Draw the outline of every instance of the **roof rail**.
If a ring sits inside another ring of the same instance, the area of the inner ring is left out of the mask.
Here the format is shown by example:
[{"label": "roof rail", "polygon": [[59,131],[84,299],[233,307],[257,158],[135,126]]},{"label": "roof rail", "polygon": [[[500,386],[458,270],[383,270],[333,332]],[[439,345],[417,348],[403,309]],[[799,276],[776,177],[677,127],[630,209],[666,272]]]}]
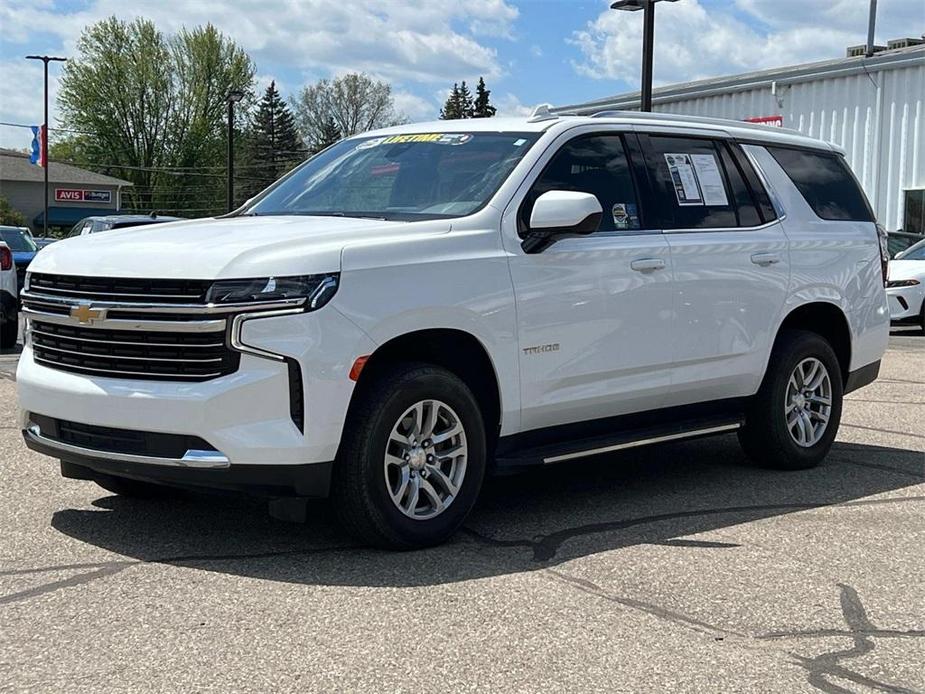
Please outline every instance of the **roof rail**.
[{"label": "roof rail", "polygon": [[[619,110],[606,110],[592,113],[590,118],[607,118],[612,117],[630,119],[654,119],[668,121],[674,121],[686,124],[696,124],[731,127],[730,126],[766,131],[768,126],[753,122],[702,116],[678,114],[674,113],[629,111]],[[802,135],[804,134],[794,128],[775,127],[774,130],[791,134]]]},{"label": "roof rail", "polygon": [[528,120],[529,123],[543,122],[542,121],[558,119],[558,115],[551,112],[551,104],[546,103],[536,106],[531,116]]}]

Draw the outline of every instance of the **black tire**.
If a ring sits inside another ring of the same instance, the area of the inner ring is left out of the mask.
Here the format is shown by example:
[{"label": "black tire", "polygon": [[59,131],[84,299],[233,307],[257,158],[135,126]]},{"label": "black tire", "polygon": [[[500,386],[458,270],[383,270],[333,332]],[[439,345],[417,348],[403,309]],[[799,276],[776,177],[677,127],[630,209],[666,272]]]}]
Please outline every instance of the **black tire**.
[{"label": "black tire", "polygon": [[[745,425],[739,432],[739,440],[745,452],[752,461],[763,467],[786,470],[799,470],[815,467],[825,458],[836,437],[842,409],[843,389],[841,369],[837,358],[829,342],[816,333],[800,330],[789,330],[778,335],[762,385],[747,408]],[[809,358],[818,359],[828,372],[831,385],[831,405],[825,430],[814,445],[806,447],[799,445],[789,431],[785,411],[785,402],[791,375],[799,364]]]},{"label": "black tire", "polygon": [[94,482],[105,490],[117,495],[129,498],[137,498],[142,499],[163,497],[169,494],[170,488],[165,486],[118,476],[102,475],[94,478]]},{"label": "black tire", "polygon": [[925,333],[925,299],[923,302],[920,313],[920,326],[923,333]]},{"label": "black tire", "polygon": [[4,319],[0,321],[0,349],[8,350],[14,348],[16,344],[18,336],[18,311],[15,306],[6,308]]},{"label": "black tire", "polygon": [[[335,465],[331,497],[343,525],[348,532],[366,544],[386,549],[409,550],[440,544],[453,535],[466,519],[480,492],[486,469],[486,440],[484,423],[476,399],[464,382],[447,370],[426,364],[411,363],[398,365],[365,386],[347,417],[342,441]],[[444,511],[432,518],[423,520],[409,517],[400,510],[389,493],[384,461],[387,447],[394,426],[414,404],[431,399],[440,401],[452,408],[464,430],[467,447],[466,468],[458,492]]]}]

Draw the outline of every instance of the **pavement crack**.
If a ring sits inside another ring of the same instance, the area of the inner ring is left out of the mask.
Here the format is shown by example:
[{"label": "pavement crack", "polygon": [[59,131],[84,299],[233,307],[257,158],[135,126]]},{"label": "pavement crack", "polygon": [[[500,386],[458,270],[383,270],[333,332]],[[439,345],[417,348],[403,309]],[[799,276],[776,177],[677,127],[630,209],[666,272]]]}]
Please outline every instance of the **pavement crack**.
[{"label": "pavement crack", "polygon": [[[792,653],[800,666],[807,670],[809,684],[821,691],[831,694],[850,694],[851,691],[831,681],[831,678],[849,681],[856,684],[880,691],[904,694],[914,694],[915,690],[878,681],[845,667],[841,661],[855,658],[866,655],[875,650],[874,638],[885,631],[894,637],[898,632],[878,629],[870,620],[857,591],[851,586],[844,584],[838,584],[840,591],[840,606],[848,630],[840,633],[825,633],[829,630],[820,630],[813,632],[780,632],[759,637],[763,639],[792,637],[845,636],[852,639],[852,646],[846,649],[826,652],[811,658]],[[925,633],[916,630],[903,635],[921,635]]]},{"label": "pavement crack", "polygon": [[906,432],[895,430],[851,424],[841,422],[839,426],[844,427],[858,429],[880,433],[889,434],[920,439],[925,439],[925,435]]},{"label": "pavement crack", "polygon": [[524,538],[504,539],[492,538],[465,526],[461,531],[477,542],[487,546],[502,548],[524,547],[533,550],[533,562],[546,562],[554,559],[563,545],[568,541],[575,538],[616,531],[666,521],[690,518],[723,515],[739,515],[767,511],[798,511],[822,508],[846,508],[856,506],[879,505],[925,500],[925,496],[906,496],[881,499],[865,499],[848,502],[830,503],[799,503],[741,506],[676,512],[611,521],[606,521],[563,529],[544,535],[537,536],[533,539]]},{"label": "pavement crack", "polygon": [[612,594],[591,581],[570,575],[558,570],[547,568],[543,572],[583,592],[623,606],[632,609],[643,612],[665,621],[694,630],[699,633],[706,634],[715,638],[732,636],[745,638],[747,635],[738,632],[723,628],[663,607],[637,599]]}]

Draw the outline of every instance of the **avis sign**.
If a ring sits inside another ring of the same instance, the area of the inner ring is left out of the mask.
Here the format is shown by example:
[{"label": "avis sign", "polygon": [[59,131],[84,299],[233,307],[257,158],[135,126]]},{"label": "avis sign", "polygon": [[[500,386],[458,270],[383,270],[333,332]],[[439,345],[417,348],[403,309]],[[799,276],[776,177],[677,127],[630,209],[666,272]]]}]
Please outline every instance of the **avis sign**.
[{"label": "avis sign", "polygon": [[103,190],[95,190],[64,188],[55,188],[55,202],[62,202],[91,203],[111,203],[112,197],[112,192]]}]

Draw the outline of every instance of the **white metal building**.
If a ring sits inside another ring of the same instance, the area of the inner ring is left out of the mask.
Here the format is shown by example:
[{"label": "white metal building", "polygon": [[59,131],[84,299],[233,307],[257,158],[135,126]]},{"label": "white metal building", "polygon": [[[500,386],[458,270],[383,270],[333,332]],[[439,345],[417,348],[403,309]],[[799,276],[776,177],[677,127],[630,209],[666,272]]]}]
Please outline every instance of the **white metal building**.
[{"label": "white metal building", "polygon": [[[835,144],[845,149],[849,163],[861,181],[880,221],[888,231],[901,229],[925,233],[925,57],[925,45],[919,39],[899,39],[867,59],[863,55],[669,86],[653,91],[653,111],[753,121],[790,128]],[[553,111],[586,114],[612,109],[637,110],[639,102],[638,91],[585,103],[558,107]]]}]

